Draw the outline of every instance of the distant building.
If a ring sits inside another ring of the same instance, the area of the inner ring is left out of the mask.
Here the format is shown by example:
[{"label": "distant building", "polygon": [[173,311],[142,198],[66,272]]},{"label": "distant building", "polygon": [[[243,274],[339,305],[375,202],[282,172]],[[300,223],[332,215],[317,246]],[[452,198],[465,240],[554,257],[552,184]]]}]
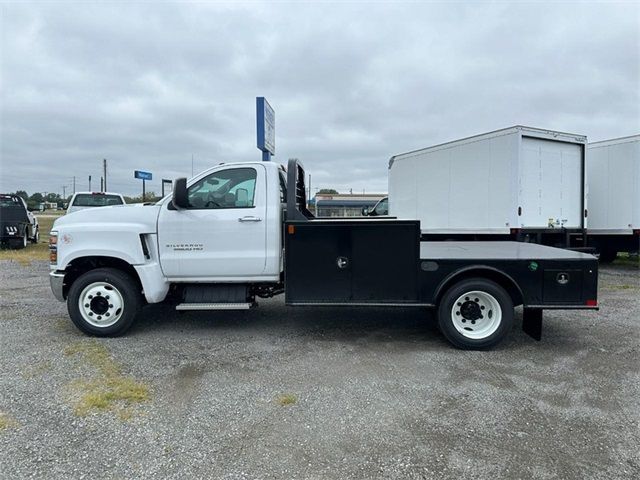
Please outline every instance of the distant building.
[{"label": "distant building", "polygon": [[57,203],[55,202],[43,202],[39,204],[38,203],[38,208],[40,211],[49,210],[47,209],[57,210]]},{"label": "distant building", "polygon": [[386,194],[317,194],[310,202],[310,209],[314,212],[317,217],[346,217],[361,216],[363,207],[371,208],[381,199],[387,196]]}]

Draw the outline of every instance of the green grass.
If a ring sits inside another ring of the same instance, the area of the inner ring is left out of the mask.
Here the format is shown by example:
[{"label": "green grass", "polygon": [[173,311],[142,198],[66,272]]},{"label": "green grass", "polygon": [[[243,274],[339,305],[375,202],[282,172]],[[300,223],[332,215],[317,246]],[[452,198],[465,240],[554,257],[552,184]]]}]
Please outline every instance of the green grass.
[{"label": "green grass", "polygon": [[14,427],[18,425],[16,421],[12,419],[9,415],[4,413],[5,412],[0,411],[0,432],[7,429]]},{"label": "green grass", "polygon": [[613,263],[613,265],[618,265],[631,266],[640,269],[640,256],[632,256],[627,253],[619,253],[617,258]]},{"label": "green grass", "polygon": [[276,397],[277,404],[282,405],[282,406],[293,405],[297,403],[297,396],[293,394],[281,394]]},{"label": "green grass", "polygon": [[74,409],[75,415],[84,416],[95,411],[110,411],[115,410],[120,419],[125,420],[132,418],[133,414],[132,406],[150,400],[150,389],[147,385],[121,373],[121,367],[114,361],[106,347],[94,340],[78,342],[66,348],[64,352],[65,356],[81,355],[85,361],[98,371],[98,376],[89,380],[77,380],[71,384],[76,394]]}]

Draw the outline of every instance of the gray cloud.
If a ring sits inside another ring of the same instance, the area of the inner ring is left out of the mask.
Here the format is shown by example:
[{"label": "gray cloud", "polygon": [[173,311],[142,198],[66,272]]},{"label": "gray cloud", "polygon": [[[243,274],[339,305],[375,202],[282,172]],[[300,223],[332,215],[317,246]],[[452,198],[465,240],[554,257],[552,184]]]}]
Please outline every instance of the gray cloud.
[{"label": "gray cloud", "polygon": [[640,132],[640,6],[632,3],[496,3],[441,4],[437,3],[253,3],[133,4],[123,3],[2,3],[0,191],[59,191],[76,175],[78,189],[87,188],[87,175],[99,180],[102,157],[110,161],[109,189],[129,194],[138,193],[141,187],[131,171],[142,168],[155,173],[150,189],[160,191],[159,179],[191,174],[191,154],[199,171],[222,161],[259,160],[255,142],[255,96],[265,95],[276,110],[277,162],[294,156],[303,160],[317,187],[385,192],[387,159],[393,154],[515,124],[523,124],[589,135],[592,141]]}]

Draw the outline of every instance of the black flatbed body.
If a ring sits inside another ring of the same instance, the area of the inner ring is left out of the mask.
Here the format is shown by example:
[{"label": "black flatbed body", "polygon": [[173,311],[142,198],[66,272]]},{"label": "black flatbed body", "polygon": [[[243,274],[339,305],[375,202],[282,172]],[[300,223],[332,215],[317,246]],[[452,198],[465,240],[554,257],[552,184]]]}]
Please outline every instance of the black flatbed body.
[{"label": "black flatbed body", "polygon": [[437,306],[441,296],[454,284],[468,278],[484,278],[495,282],[507,290],[516,303],[528,309],[596,309],[598,262],[593,255],[535,244],[507,241],[485,242],[420,242],[420,221],[389,218],[316,218],[307,210],[304,196],[303,169],[290,161],[288,173],[287,218],[284,225],[285,271],[285,302],[290,305],[380,305]]},{"label": "black flatbed body", "polygon": [[596,308],[598,262],[594,256],[578,252],[532,244],[516,242],[419,242],[419,222],[398,220],[344,219],[317,219],[304,222],[287,222],[285,248],[285,299],[289,305],[354,305],[410,305],[435,306],[441,294],[455,281],[476,276],[492,279],[508,287],[512,294],[527,308]]}]

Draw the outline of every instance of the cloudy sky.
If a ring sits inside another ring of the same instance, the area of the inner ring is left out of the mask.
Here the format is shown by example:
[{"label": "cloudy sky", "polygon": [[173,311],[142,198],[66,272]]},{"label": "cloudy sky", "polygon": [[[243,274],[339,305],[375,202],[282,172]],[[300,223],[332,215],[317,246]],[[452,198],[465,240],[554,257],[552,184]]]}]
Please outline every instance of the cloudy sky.
[{"label": "cloudy sky", "polygon": [[59,192],[76,176],[76,190],[86,189],[90,174],[97,189],[103,157],[109,160],[109,190],[137,195],[142,187],[133,177],[133,169],[149,170],[155,175],[148,190],[160,191],[159,179],[191,175],[192,154],[196,173],[220,162],[259,160],[260,152],[256,149],[255,96],[266,96],[276,112],[276,162],[298,156],[312,175],[313,187],[332,187],[342,191],[385,192],[388,158],[394,154],[508,126],[521,124],[588,135],[591,141],[640,133],[640,8],[638,3],[446,2],[281,2],[268,4],[256,2],[139,3],[121,2],[1,2],[1,77],[0,191]]}]

